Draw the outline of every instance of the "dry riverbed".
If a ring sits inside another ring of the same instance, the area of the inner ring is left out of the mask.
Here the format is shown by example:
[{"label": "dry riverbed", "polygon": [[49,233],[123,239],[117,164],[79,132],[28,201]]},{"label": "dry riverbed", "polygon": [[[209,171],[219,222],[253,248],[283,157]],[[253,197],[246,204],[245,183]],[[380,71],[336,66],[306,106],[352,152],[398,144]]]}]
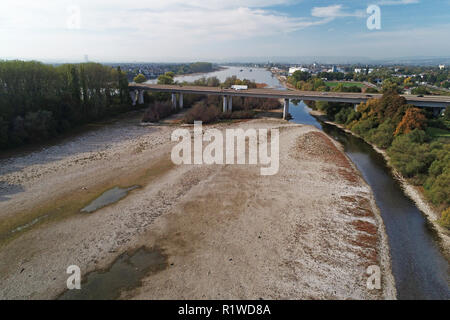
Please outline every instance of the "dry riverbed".
[{"label": "dry riverbed", "polygon": [[[65,292],[68,265],[80,266],[84,280],[82,288],[103,288],[95,294],[80,297],[143,299],[388,299],[396,298],[385,231],[370,189],[338,144],[314,127],[291,124],[279,120],[263,119],[214,125],[217,129],[238,128],[280,128],[280,171],[274,176],[261,176],[259,165],[172,165],[170,153],[174,143],[169,141],[174,125],[140,126],[137,116],[85,133],[54,146],[23,155],[0,160],[0,299],[37,298],[53,299]],[[79,211],[104,192],[115,187],[128,188],[139,185],[118,202],[89,213]],[[366,268],[372,265],[380,265],[382,276],[382,290],[368,290]],[[130,263],[137,266],[132,276],[123,272]],[[144,259],[150,259],[153,265],[144,264]]]}]

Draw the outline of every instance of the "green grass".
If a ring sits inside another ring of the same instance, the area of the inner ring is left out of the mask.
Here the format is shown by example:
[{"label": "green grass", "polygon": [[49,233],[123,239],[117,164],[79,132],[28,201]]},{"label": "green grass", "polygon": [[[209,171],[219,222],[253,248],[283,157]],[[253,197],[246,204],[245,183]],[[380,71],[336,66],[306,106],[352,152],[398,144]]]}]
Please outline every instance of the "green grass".
[{"label": "green grass", "polygon": [[450,130],[447,130],[434,127],[428,127],[426,130],[428,134],[432,136],[434,138],[443,137],[450,138]]},{"label": "green grass", "polygon": [[343,82],[333,81],[329,81],[324,83],[327,85],[325,86],[332,87],[330,88],[335,87],[340,83],[342,83],[344,87],[348,87],[355,86],[361,88],[365,86],[363,83],[357,82]]}]

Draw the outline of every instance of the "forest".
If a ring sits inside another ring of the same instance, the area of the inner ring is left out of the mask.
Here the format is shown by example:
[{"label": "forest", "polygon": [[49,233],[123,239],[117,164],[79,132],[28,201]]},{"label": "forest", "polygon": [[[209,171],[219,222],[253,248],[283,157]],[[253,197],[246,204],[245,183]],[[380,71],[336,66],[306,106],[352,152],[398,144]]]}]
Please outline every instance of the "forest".
[{"label": "forest", "polygon": [[33,61],[0,61],[0,150],[27,144],[45,141],[68,131],[73,128],[92,121],[96,121],[131,109],[130,105],[127,76],[121,70],[95,63],[71,64],[66,64],[55,66]]}]

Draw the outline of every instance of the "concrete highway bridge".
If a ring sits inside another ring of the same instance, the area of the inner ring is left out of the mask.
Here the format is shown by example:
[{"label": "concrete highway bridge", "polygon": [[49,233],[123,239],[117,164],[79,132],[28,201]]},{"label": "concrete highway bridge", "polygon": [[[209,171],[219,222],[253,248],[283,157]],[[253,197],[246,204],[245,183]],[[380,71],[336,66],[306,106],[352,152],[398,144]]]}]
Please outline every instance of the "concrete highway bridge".
[{"label": "concrete highway bridge", "polygon": [[[216,87],[190,86],[174,85],[142,84],[130,84],[129,87],[133,105],[137,103],[144,104],[144,91],[170,93],[172,96],[172,106],[176,107],[178,99],[179,107],[183,108],[183,94],[216,95],[223,96],[223,112],[232,111],[232,96],[243,97],[269,98],[284,99],[284,106],[283,119],[287,117],[289,110],[289,99],[351,103],[355,106],[372,98],[381,98],[381,94],[350,93],[336,92],[301,91],[297,90],[255,89],[240,90],[228,89],[224,89]],[[429,96],[401,95],[406,99],[407,103],[419,107],[432,108],[437,115],[450,104],[450,96]]]}]

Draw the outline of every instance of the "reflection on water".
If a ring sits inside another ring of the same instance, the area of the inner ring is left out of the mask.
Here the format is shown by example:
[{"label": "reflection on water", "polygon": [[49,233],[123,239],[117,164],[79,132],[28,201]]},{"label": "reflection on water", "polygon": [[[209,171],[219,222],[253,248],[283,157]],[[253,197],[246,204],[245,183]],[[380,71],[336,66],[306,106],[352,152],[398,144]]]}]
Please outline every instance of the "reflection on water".
[{"label": "reflection on water", "polygon": [[133,187],[125,188],[115,187],[105,192],[93,201],[87,206],[82,209],[81,208],[81,212],[91,213],[106,206],[116,202],[127,196],[129,192],[140,187],[138,186],[131,186]]},{"label": "reflection on water", "polygon": [[116,260],[108,270],[104,271],[98,271],[88,274],[81,284],[81,289],[67,290],[58,298],[61,300],[108,300],[117,299],[123,291],[132,289],[140,285],[142,279],[147,275],[161,271],[167,267],[167,258],[160,249],[151,249],[141,248],[133,254],[124,253]]}]

